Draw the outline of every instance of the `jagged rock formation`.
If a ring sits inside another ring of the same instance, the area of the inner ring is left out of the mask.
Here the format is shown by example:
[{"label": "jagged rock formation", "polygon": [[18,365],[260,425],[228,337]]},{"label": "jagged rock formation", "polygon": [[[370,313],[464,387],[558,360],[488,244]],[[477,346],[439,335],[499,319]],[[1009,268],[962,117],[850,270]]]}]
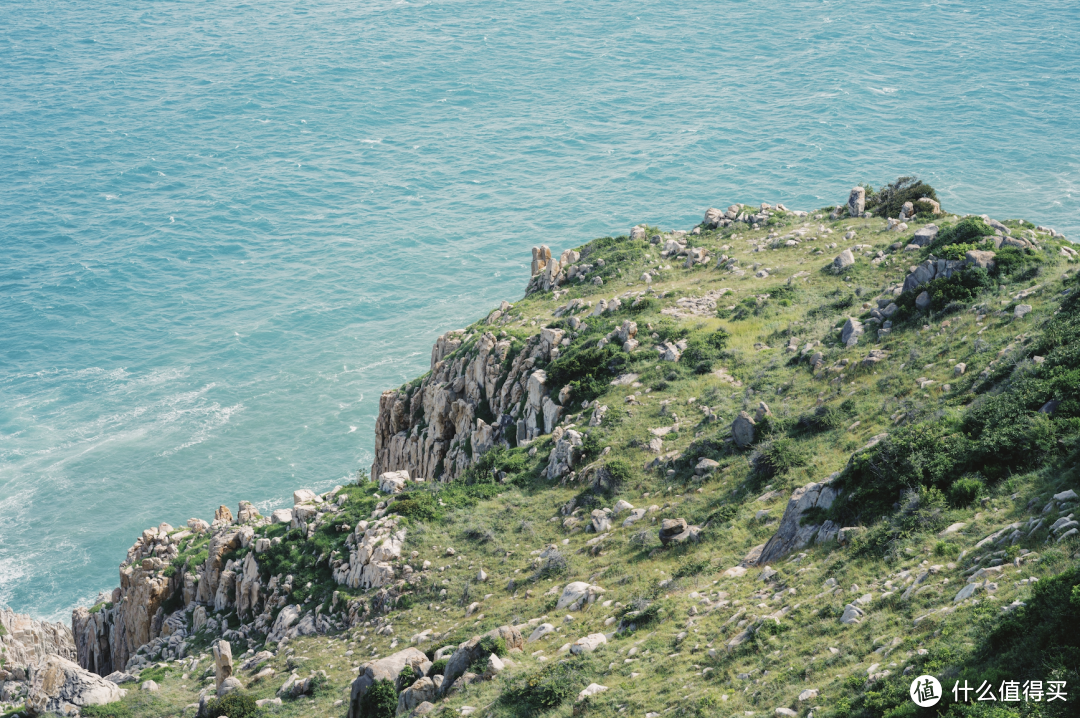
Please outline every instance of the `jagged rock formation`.
[{"label": "jagged rock formation", "polygon": [[348,561],[336,558],[333,567],[335,581],[350,588],[378,588],[391,582],[394,577],[394,569],[391,563],[400,557],[406,536],[406,528],[397,529],[399,523],[393,519],[387,518],[374,521],[370,524],[366,521],[361,521],[347,540],[347,544],[351,549]]},{"label": "jagged rock formation", "polygon": [[[255,530],[272,522],[272,518],[259,516],[250,502],[242,501],[235,518],[226,506],[217,509],[213,523],[191,518],[187,528],[177,530],[167,524],[144,531],[134,544],[120,569],[121,585],[91,608],[77,607],[72,616],[74,655],[80,666],[100,675],[137,669],[155,660],[185,657],[190,634],[206,628],[228,639],[245,638],[254,632],[270,633],[276,642],[287,637],[310,634],[350,625],[367,611],[358,599],[336,607],[344,616],[335,617],[287,606],[294,577],[281,575],[266,578],[260,574],[259,556],[281,539],[255,538]],[[358,524],[349,545],[355,547],[348,559],[336,558],[330,563],[337,583],[351,587],[380,588],[395,580],[395,569],[387,562],[399,558],[405,535],[404,530],[391,533],[396,523],[386,519]],[[290,527],[310,537],[321,522],[331,519],[347,497],[332,491],[320,496],[306,489],[294,492],[294,508],[289,512]],[[196,566],[190,565],[190,556],[180,567],[169,561],[176,558],[183,541],[199,538],[208,533],[205,559]],[[212,615],[235,610],[243,625],[234,631]],[[251,548],[241,559],[225,557],[240,548]]]},{"label": "jagged rock formation", "polygon": [[65,624],[34,620],[27,614],[16,614],[9,608],[1,608],[0,613],[0,655],[4,667],[9,673],[15,666],[26,667],[42,660],[49,655],[58,655],[67,659],[74,659],[76,654],[74,641],[70,630]]},{"label": "jagged rock formation", "polygon": [[64,715],[75,715],[79,707],[90,705],[100,705],[120,700],[124,693],[116,684],[86,671],[73,662],[58,655],[51,655],[34,665],[26,705],[27,712],[31,715],[42,715],[46,713],[58,713]]},{"label": "jagged rock formation", "polygon": [[[33,691],[35,678],[40,674],[40,668],[52,659],[68,661],[75,658],[76,652],[71,631],[63,624],[35,620],[25,614],[17,614],[7,607],[0,610],[0,713],[4,713],[26,699]],[[49,703],[47,699],[42,699],[39,694],[34,705]]]},{"label": "jagged rock formation", "polygon": [[[406,470],[410,475],[446,481],[459,477],[481,454],[496,444],[508,443],[511,436],[520,444],[550,432],[564,409],[550,394],[545,371],[534,368],[555,358],[565,334],[562,330],[544,328],[511,357],[511,341],[486,332],[478,336],[456,331],[440,336],[432,349],[431,372],[416,385],[382,393],[376,426],[375,456],[370,475],[378,476],[386,472]],[[494,417],[490,423],[480,416]]]}]

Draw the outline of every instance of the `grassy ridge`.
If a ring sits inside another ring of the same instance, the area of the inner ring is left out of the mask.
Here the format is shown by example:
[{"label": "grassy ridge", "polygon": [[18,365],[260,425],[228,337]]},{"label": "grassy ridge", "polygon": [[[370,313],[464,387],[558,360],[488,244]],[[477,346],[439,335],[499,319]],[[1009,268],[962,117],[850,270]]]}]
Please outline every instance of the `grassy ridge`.
[{"label": "grassy ridge", "polygon": [[[920,250],[903,250],[919,222],[902,233],[886,232],[884,220],[807,218],[779,212],[761,229],[732,228],[690,236],[690,245],[708,248],[711,260],[688,270],[647,241],[605,237],[578,248],[604,282],[576,284],[558,298],[535,293],[514,304],[508,324],[471,326],[459,353],[468,353],[481,332],[504,333],[518,345],[545,325],[571,330],[572,343],[546,368],[552,387],[571,386],[569,423],[588,434],[576,469],[594,465],[586,480],[551,482],[544,478],[551,438],[487,453],[459,482],[413,488],[390,505],[407,522],[406,563],[433,563],[417,585],[402,586],[387,618],[395,633],[378,635],[373,623],[330,637],[299,638],[269,661],[279,675],[248,687],[253,696],[270,697],[291,668],[327,670],[329,689],[321,696],[286,700],[275,715],[341,715],[355,664],[406,646],[411,636],[429,628],[440,638],[423,649],[454,643],[501,625],[545,618],[559,630],[516,655],[500,677],[464,687],[438,704],[440,712],[472,706],[489,715],[767,715],[781,708],[815,716],[946,715],[1075,715],[1079,596],[1076,537],[1058,542],[1048,529],[1076,505],[1050,496],[1080,486],[1075,470],[1080,432],[1080,307],[1073,263],[1057,250],[1060,241],[1038,233],[1038,249],[1003,249],[992,271],[967,270],[928,286],[930,308],[919,310],[913,293],[893,294],[912,266],[926,257],[984,248],[993,231],[979,219],[938,219],[938,242]],[[813,518],[861,528],[847,544],[810,545],[777,562],[770,578],[757,567],[736,578],[723,573],[773,534],[793,489],[837,473],[841,499]],[[293,602],[329,611],[349,593],[331,581],[328,561],[343,548],[345,533],[325,524],[309,539],[275,526],[261,531],[284,540],[259,559],[265,577],[293,574]],[[953,681],[1069,681],[1069,702],[960,706],[950,700]],[[125,698],[133,715],[179,715],[203,683],[172,670],[158,678],[162,691]],[[622,500],[652,511],[641,521],[599,537],[587,531],[590,511]],[[568,620],[553,611],[560,587],[577,579],[604,587],[603,600]],[[676,517],[703,527],[702,542],[664,550],[656,537],[659,519]],[[924,672],[939,676],[949,697],[935,708],[921,711],[906,697],[911,678]],[[351,499],[333,522],[354,525],[386,498],[364,484],[345,488]],[[554,310],[577,297],[590,302],[622,296],[620,310],[594,317],[580,313],[577,332]],[[731,440],[730,423],[741,410],[753,414],[765,403],[754,446],[740,451]],[[568,659],[559,648],[577,637],[618,630],[598,652]],[[633,353],[597,343],[626,320],[637,322],[640,345]],[[898,304],[890,332],[877,336],[869,319],[881,296]],[[970,574],[981,569],[995,586],[953,603]],[[839,341],[849,316],[863,320],[867,331],[853,348]],[[680,362],[659,361],[654,343],[686,341]],[[713,311],[691,314],[685,302],[724,289]],[[1024,529],[1019,540],[976,545],[1015,521]],[[833,256],[856,244],[856,263],[839,274],[831,270]],[[845,606],[866,596],[859,624],[841,624]],[[577,693],[592,682],[609,688],[577,704]],[[593,401],[608,408],[599,426],[588,427]],[[717,268],[717,258],[726,254],[744,274]],[[707,476],[694,471],[702,457],[719,463]],[[1007,221],[1015,237],[1034,230],[1030,223]],[[636,384],[613,387],[613,377],[637,373]],[[667,429],[658,452],[648,446],[660,428]],[[546,546],[555,546],[559,559],[538,557]],[[785,239],[795,230],[807,230],[793,247]],[[867,452],[858,450],[880,434],[888,435]],[[865,362],[872,348],[884,353],[878,361]],[[1020,303],[1033,311],[1016,319]]]}]

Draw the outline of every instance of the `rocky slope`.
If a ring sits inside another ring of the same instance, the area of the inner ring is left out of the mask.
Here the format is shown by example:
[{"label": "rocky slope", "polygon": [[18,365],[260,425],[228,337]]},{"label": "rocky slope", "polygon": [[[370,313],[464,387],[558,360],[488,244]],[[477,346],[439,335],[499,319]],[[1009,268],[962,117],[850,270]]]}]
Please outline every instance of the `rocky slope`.
[{"label": "rocky slope", "polygon": [[[90,672],[139,689],[120,697],[116,715],[234,714],[245,699],[274,714],[363,717],[437,712],[492,715],[646,714],[911,715],[910,674],[1004,680],[1002,660],[1022,678],[1072,681],[1080,646],[1065,626],[1080,618],[1069,597],[1079,583],[1076,461],[1080,434],[1080,348],[1075,249],[1055,232],[1023,221],[947,215],[924,183],[900,182],[875,191],[855,187],[844,204],[810,213],[770,204],[709,209],[698,227],[667,232],[645,225],[559,253],[537,246],[526,295],[467,328],[438,337],[428,374],[381,397],[371,478],[321,494],[298,488],[291,507],[261,517],[247,501],[176,528],[165,523],[144,532],[127,553],[116,590],[73,614],[72,633],[81,674],[36,654],[25,659],[44,676],[28,711],[76,710],[83,696],[101,696]],[[945,700],[938,711],[962,716],[974,707]],[[1040,703],[1040,715],[1068,715],[1056,704]]]}]

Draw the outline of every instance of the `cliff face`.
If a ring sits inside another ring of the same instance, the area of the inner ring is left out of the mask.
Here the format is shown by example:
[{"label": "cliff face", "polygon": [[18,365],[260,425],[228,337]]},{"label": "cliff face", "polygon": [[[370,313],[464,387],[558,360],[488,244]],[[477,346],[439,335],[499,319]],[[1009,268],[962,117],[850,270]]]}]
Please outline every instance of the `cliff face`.
[{"label": "cliff face", "polygon": [[58,655],[68,659],[73,659],[75,655],[75,646],[70,629],[65,624],[34,620],[28,615],[14,613],[10,608],[2,608],[0,614],[0,653],[4,668],[9,671],[17,667],[24,668],[41,660],[50,655]]},{"label": "cliff face", "polygon": [[[556,357],[565,332],[546,328],[530,338],[514,354],[511,340],[498,338],[491,332],[467,335],[462,330],[440,335],[432,350],[431,370],[418,384],[382,393],[375,434],[375,457],[371,472],[373,478],[390,471],[408,470],[412,477],[448,481],[460,476],[474,460],[496,444],[514,445],[551,432],[563,408],[549,397],[545,372],[533,368]],[[498,309],[488,321],[497,321]]]},{"label": "cliff face", "polygon": [[[294,508],[275,511],[273,517],[259,516],[250,502],[242,501],[235,519],[227,507],[219,507],[211,524],[193,517],[182,530],[165,524],[143,531],[120,566],[120,585],[91,608],[79,607],[72,612],[73,654],[81,667],[102,675],[139,669],[153,661],[184,658],[193,635],[203,630],[233,640],[269,634],[279,640],[287,636],[321,633],[355,623],[367,610],[363,601],[335,601],[336,617],[294,606],[287,610],[294,587],[293,575],[270,575],[259,566],[266,554],[282,544],[282,537],[259,537],[277,524],[280,533],[291,530],[294,536],[310,538],[320,526],[340,516],[348,497],[332,491],[320,496],[306,489],[294,492]],[[345,540],[348,556],[323,557],[336,583],[346,588],[380,589],[397,578],[393,562],[400,558],[406,533],[390,520],[374,520],[338,525],[337,530],[351,531]],[[240,625],[231,629],[224,616],[235,613]]]}]

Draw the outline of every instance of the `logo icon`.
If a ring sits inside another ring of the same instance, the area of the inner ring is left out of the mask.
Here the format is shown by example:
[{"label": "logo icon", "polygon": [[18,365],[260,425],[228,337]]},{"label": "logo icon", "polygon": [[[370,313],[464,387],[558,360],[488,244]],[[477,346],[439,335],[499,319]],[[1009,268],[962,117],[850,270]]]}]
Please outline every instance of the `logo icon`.
[{"label": "logo icon", "polygon": [[926,675],[921,675],[912,682],[909,693],[912,700],[920,707],[930,707],[935,705],[941,700],[942,694],[942,689],[938,680],[932,676]]}]

